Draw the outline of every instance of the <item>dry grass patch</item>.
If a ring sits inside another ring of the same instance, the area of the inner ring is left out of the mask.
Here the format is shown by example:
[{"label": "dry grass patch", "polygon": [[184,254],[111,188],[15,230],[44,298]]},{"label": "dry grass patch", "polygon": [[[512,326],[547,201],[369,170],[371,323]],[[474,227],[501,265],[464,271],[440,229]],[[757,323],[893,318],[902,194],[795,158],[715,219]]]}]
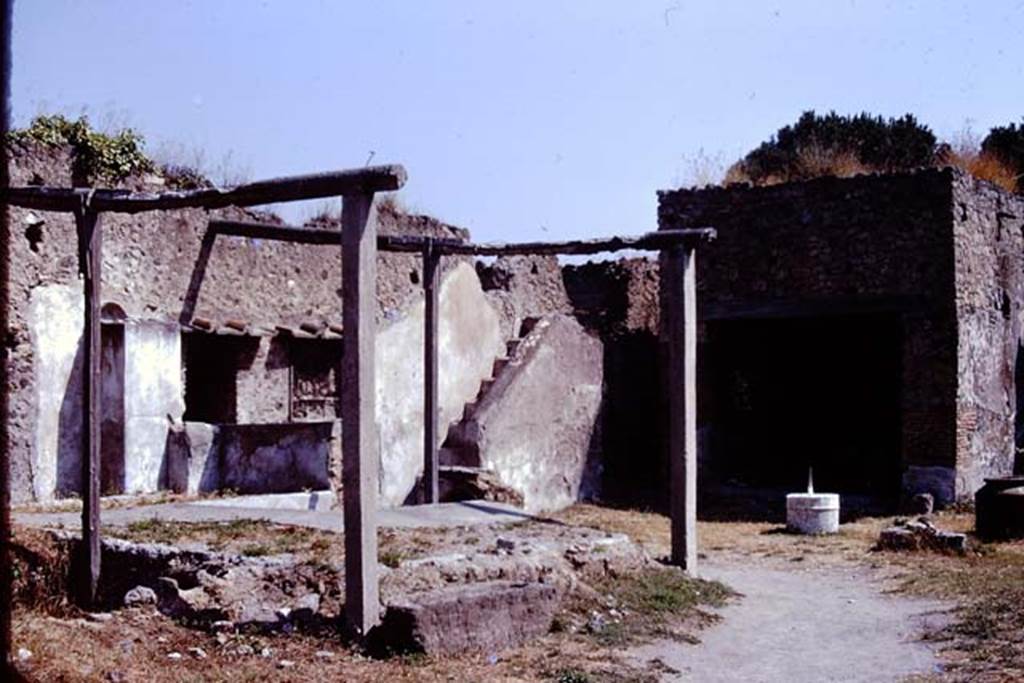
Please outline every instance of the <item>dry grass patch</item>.
[{"label": "dry grass patch", "polygon": [[958,605],[953,623],[927,635],[930,639],[941,642],[946,656],[950,661],[950,678],[984,681],[1024,680],[1024,543],[1015,542],[981,546],[977,552],[964,557],[933,555],[898,555],[892,560],[899,568],[899,590],[906,593],[955,601]]},{"label": "dry grass patch", "polygon": [[333,635],[282,634],[210,634],[186,628],[158,614],[134,609],[115,613],[110,621],[98,623],[76,618],[62,619],[20,610],[14,614],[14,645],[31,651],[33,656],[18,667],[30,681],[144,681],[156,683],[178,683],[182,681],[245,682],[290,681],[345,681],[349,683],[379,683],[383,681],[455,681],[615,683],[653,683],[660,680],[656,669],[639,669],[620,660],[613,650],[595,646],[594,640],[551,634],[525,647],[498,653],[467,653],[445,657],[414,655],[381,660],[371,659]]}]

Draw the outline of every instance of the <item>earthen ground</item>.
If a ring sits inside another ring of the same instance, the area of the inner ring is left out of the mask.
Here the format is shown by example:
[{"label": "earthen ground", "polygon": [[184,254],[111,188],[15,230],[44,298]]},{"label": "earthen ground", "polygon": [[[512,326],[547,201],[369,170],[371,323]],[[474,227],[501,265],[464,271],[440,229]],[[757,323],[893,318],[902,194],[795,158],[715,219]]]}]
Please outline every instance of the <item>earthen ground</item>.
[{"label": "earthen ground", "polygon": [[[1011,680],[1024,673],[1024,650],[1017,625],[1023,614],[1014,599],[1024,578],[1024,543],[980,546],[967,557],[917,553],[903,554],[871,551],[875,538],[891,518],[865,518],[845,525],[837,536],[813,538],[786,534],[777,522],[700,522],[701,576],[723,580],[742,595],[716,610],[717,619],[703,610],[689,617],[700,620],[685,639],[669,641],[647,638],[604,643],[586,633],[553,633],[527,646],[498,653],[469,654],[452,658],[409,657],[370,661],[331,634],[219,635],[190,629],[150,611],[121,610],[105,621],[91,621],[88,616],[21,609],[15,614],[17,645],[33,650],[31,669],[49,679],[92,680],[105,678],[171,680],[200,676],[209,680],[293,680],[300,677],[340,676],[347,680],[654,681],[658,680],[743,681]],[[668,521],[660,515],[577,505],[554,518],[567,523],[629,534],[657,558],[667,553]],[[936,522],[947,530],[970,531],[974,515],[945,513]],[[192,647],[202,647],[207,659],[188,654]],[[1000,618],[978,621],[979,610]],[[182,659],[167,659],[172,651],[182,653]],[[487,534],[502,533],[500,524]]]}]

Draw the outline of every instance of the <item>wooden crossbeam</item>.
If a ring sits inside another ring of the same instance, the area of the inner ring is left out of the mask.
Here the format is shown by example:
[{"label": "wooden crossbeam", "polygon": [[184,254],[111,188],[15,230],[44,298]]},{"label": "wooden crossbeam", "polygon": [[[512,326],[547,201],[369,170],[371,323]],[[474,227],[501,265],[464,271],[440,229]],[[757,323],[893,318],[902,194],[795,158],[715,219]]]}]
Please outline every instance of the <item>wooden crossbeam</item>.
[{"label": "wooden crossbeam", "polygon": [[[377,237],[377,250],[404,253],[422,253],[429,243],[433,252],[439,255],[464,255],[487,256],[516,255],[591,255],[626,250],[659,251],[680,244],[693,244],[714,239],[717,234],[712,227],[680,230],[664,230],[643,235],[557,242],[495,243],[473,243],[455,239],[435,238],[412,235],[381,235]],[[272,225],[253,222],[225,221],[210,221],[209,229],[219,235],[228,235],[305,244],[341,244],[341,232],[333,230]]]},{"label": "wooden crossbeam", "polygon": [[137,213],[146,211],[191,208],[211,209],[232,206],[249,206],[291,201],[315,199],[350,194],[398,190],[405,184],[406,172],[401,165],[385,165],[349,170],[278,178],[249,183],[230,188],[204,188],[195,190],[155,193],[108,189],[32,187],[13,187],[0,191],[0,200],[15,206],[40,210],[74,212],[81,206],[83,195],[88,196],[90,209],[97,212]]},{"label": "wooden crossbeam", "polygon": [[[626,250],[659,251],[680,244],[695,244],[714,239],[717,233],[712,227],[681,230],[665,230],[637,236],[620,236],[608,238],[554,242],[494,243],[472,243],[455,240],[434,240],[434,248],[443,255],[498,256],[509,255],[592,255]],[[383,251],[421,251],[424,238],[413,236],[382,236],[378,241],[378,248]]]}]

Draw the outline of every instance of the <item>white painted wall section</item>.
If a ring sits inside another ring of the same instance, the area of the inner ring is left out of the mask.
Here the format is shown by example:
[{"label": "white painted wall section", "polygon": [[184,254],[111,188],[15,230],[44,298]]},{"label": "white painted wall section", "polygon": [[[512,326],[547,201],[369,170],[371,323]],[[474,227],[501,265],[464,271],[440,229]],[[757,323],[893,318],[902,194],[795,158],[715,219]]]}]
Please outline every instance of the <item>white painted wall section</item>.
[{"label": "white painted wall section", "polygon": [[125,325],[125,493],[153,492],[158,489],[171,421],[180,422],[184,412],[184,406],[181,364],[181,333],[178,325],[158,322],[133,322]]}]

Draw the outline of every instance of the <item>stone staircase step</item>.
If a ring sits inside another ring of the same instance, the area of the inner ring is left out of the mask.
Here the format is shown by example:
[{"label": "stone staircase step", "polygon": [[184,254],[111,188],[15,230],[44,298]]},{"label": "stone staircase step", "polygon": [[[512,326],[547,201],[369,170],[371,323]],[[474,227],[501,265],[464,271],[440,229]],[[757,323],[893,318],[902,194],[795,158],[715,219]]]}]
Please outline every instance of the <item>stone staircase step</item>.
[{"label": "stone staircase step", "polygon": [[542,319],[541,317],[525,317],[522,321],[520,326],[519,337],[521,338],[527,336],[536,326]]},{"label": "stone staircase step", "polygon": [[508,357],[498,357],[493,363],[491,376],[496,379],[508,364],[510,360]]},{"label": "stone staircase step", "polygon": [[478,451],[474,446],[457,444],[453,445],[442,446],[439,450],[439,468],[452,467],[475,467],[479,466],[479,455]]},{"label": "stone staircase step", "polygon": [[441,466],[439,472],[440,501],[449,502],[472,500],[488,500],[522,506],[523,500],[520,493],[502,483],[492,471],[478,467],[460,466]]}]

